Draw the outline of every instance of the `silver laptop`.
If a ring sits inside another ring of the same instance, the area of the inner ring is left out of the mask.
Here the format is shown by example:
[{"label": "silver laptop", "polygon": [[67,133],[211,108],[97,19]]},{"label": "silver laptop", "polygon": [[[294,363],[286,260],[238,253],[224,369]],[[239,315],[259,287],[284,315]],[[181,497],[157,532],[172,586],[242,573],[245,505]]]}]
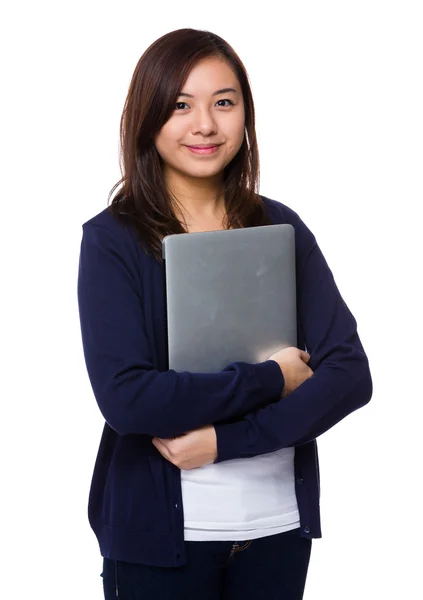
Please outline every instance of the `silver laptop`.
[{"label": "silver laptop", "polygon": [[165,283],[168,348],[168,368],[178,371],[205,372],[218,372],[232,362],[239,361],[254,363],[263,362],[279,349],[297,344],[295,258],[295,230],[291,224],[275,224],[230,230],[222,230],[168,235],[163,238],[162,246],[165,271]]}]

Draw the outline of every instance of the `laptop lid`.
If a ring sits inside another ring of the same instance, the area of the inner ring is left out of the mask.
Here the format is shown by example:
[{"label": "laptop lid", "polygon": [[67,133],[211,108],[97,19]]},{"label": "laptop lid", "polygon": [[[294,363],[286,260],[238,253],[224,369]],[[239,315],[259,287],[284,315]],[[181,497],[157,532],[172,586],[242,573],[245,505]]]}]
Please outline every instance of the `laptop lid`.
[{"label": "laptop lid", "polygon": [[165,281],[168,354],[168,367],[177,371],[206,372],[218,372],[232,362],[241,361],[256,363],[265,361],[276,351],[288,346],[297,346],[295,258],[295,230],[291,224],[275,224],[263,226],[168,235],[163,238],[162,245],[165,273]]}]

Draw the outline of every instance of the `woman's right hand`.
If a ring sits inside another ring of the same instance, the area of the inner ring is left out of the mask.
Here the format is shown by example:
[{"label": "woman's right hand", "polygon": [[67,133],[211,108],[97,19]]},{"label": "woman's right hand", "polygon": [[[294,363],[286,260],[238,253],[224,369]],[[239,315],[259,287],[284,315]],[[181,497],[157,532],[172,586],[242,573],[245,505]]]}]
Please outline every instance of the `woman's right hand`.
[{"label": "woman's right hand", "polygon": [[307,364],[310,359],[310,355],[306,352],[295,347],[287,347],[271,355],[268,360],[273,360],[279,364],[285,381],[281,396],[283,398],[292,392],[298,387],[307,379],[313,376],[313,371]]}]

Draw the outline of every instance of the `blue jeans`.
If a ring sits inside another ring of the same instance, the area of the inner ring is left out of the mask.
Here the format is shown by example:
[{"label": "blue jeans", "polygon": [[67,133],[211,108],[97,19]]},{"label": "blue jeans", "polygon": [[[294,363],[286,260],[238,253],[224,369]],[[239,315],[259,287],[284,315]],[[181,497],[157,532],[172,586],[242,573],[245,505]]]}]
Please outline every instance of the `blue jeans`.
[{"label": "blue jeans", "polygon": [[254,540],[230,541],[186,541],[187,557],[187,564],[181,567],[158,567],[103,558],[103,583],[105,600],[260,600],[301,600],[303,596],[311,551],[312,539],[299,537],[300,528]]}]

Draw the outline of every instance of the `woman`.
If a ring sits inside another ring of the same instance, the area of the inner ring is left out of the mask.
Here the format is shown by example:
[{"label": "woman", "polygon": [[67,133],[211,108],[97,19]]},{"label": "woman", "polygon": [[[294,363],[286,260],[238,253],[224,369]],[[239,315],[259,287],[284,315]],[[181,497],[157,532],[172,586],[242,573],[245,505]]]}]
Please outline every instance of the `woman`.
[{"label": "woman", "polygon": [[[121,122],[123,176],[110,193],[123,184],[111,205],[83,225],[78,284],[78,299],[85,361],[95,397],[106,421],[93,474],[89,500],[89,519],[103,555],[103,580],[105,599],[241,599],[257,598],[299,600],[303,595],[313,539],[321,537],[319,505],[320,491],[316,437],[371,400],[372,385],[368,362],[357,332],[356,321],[343,300],[312,232],[291,208],[254,192],[260,174],[252,97],[245,68],[233,49],[221,37],[206,31],[183,29],[168,33],[152,44],[139,60],[130,85]],[[274,223],[292,223],[296,234],[298,348],[284,348],[259,365],[235,362],[218,373],[180,373],[166,369],[166,342],[163,265],[161,259],[161,240],[168,234],[266,225]],[[192,148],[212,144],[215,149],[198,151]]]}]

